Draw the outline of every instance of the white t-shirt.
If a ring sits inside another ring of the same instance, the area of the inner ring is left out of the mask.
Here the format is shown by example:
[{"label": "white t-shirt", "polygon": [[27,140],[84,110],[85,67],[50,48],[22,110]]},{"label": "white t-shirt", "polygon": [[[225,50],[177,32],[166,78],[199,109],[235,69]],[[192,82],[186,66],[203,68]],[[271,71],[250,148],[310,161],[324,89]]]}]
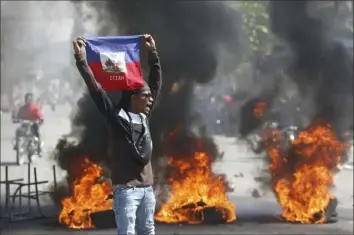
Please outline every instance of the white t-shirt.
[{"label": "white t-shirt", "polygon": [[[132,120],[132,123],[135,124],[143,124],[142,121],[142,119],[140,115],[135,113],[128,112],[130,116]],[[129,122],[130,122],[130,119],[127,113],[127,112],[126,112],[122,109],[121,109],[118,114],[121,117]],[[146,116],[143,114],[141,114],[144,119],[146,119]]]}]

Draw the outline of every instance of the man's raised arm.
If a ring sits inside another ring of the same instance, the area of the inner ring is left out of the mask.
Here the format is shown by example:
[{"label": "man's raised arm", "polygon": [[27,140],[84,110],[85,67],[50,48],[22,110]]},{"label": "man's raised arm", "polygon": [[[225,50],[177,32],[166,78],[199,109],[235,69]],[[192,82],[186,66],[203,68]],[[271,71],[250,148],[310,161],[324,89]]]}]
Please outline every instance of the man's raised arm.
[{"label": "man's raised arm", "polygon": [[84,54],[84,50],[85,42],[84,38],[77,38],[73,43],[74,50],[77,68],[81,75],[88,89],[90,94],[99,110],[106,118],[110,119],[114,112],[113,105],[110,99],[106,93],[96,81],[92,72],[88,65]]},{"label": "man's raised arm", "polygon": [[162,83],[162,77],[160,61],[158,54],[156,49],[155,42],[151,35],[143,35],[143,41],[144,45],[148,51],[148,62],[150,69],[149,73],[148,82],[152,94],[152,98],[156,101],[160,92]]}]

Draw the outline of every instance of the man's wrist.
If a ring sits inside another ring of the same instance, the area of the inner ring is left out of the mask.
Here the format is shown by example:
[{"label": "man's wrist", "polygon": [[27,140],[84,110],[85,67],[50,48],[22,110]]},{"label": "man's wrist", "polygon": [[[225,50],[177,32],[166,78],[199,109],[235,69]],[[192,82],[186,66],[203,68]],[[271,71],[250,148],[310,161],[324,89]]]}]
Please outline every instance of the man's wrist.
[{"label": "man's wrist", "polygon": [[81,62],[79,61],[84,61],[85,59],[82,53],[78,52],[79,53],[75,53],[74,56],[76,60],[76,61]]},{"label": "man's wrist", "polygon": [[157,49],[155,48],[151,48],[153,49],[149,49],[148,53],[151,54],[157,54]]},{"label": "man's wrist", "polygon": [[154,46],[155,47],[151,47],[150,46],[149,51],[156,51],[156,47]]}]

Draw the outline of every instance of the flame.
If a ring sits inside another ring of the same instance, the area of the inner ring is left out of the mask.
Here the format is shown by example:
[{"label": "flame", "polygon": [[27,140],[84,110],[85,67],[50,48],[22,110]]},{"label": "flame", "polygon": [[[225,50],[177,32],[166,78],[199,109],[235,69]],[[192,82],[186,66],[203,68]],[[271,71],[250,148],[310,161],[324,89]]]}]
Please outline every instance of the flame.
[{"label": "flame", "polygon": [[[234,204],[229,201],[226,195],[226,185],[223,176],[215,176],[212,172],[212,159],[208,154],[203,151],[197,151],[188,158],[179,158],[179,154],[171,156],[168,158],[170,166],[173,168],[171,176],[168,180],[171,186],[172,190],[171,196],[166,204],[162,205],[161,209],[156,215],[154,220],[167,223],[174,223],[187,222],[193,224],[201,223],[205,220],[206,211],[216,210],[221,219],[225,222],[231,222],[236,220],[235,209]],[[99,182],[102,177],[102,171],[100,167],[86,158],[77,163],[73,163],[69,172],[72,180],[68,180],[72,188],[72,196],[66,198],[62,200],[62,210],[59,216],[59,222],[70,228],[80,229],[95,228],[89,215],[93,213],[112,209],[112,200],[106,200],[108,195],[112,193],[110,184],[107,180]],[[169,133],[166,144],[174,145],[170,138],[178,132],[178,127]],[[189,142],[198,144],[193,146],[193,149],[205,149],[201,141],[194,142],[195,138]],[[189,154],[180,154],[182,156],[189,156]]]},{"label": "flame", "polygon": [[223,221],[230,222],[236,220],[234,204],[228,201],[226,194],[226,188],[222,177],[213,176],[211,169],[211,159],[205,152],[196,152],[193,158],[180,160],[173,157],[169,157],[169,163],[173,168],[172,176],[168,179],[172,187],[172,191],[171,196],[167,202],[163,204],[160,210],[155,216],[155,220],[166,223],[179,223],[186,222],[192,224],[197,224],[203,222],[204,218],[203,210],[209,208],[217,208],[222,213]]},{"label": "flame", "polygon": [[257,102],[253,110],[253,114],[255,117],[260,119],[261,118],[264,116],[264,112],[267,107],[267,104],[264,102]]},{"label": "flame", "polygon": [[[336,139],[336,137],[330,125],[316,122],[305,130],[299,133],[297,139],[293,141],[290,150],[286,154],[279,152],[279,146],[275,143],[268,145],[268,154],[271,159],[271,163],[269,169],[272,175],[274,190],[276,194],[283,211],[282,215],[285,220],[293,222],[310,223],[323,223],[325,220],[325,211],[330,201],[334,197],[330,192],[330,187],[333,183],[333,177],[345,148],[344,144]],[[320,218],[315,219],[315,214],[320,215]]]},{"label": "flame", "polygon": [[[325,222],[326,209],[330,201],[334,197],[330,192],[330,188],[333,184],[333,178],[338,169],[342,154],[345,152],[346,145],[338,140],[331,126],[324,122],[320,122],[316,120],[307,128],[299,133],[297,137],[291,144],[290,148],[286,151],[280,144],[282,136],[279,130],[275,129],[264,129],[262,138],[265,144],[270,161],[269,168],[272,177],[273,189],[282,208],[282,216],[285,220],[290,222],[311,223],[321,223]],[[258,103],[254,110],[254,115],[259,118],[264,117],[265,107],[265,103]]]},{"label": "flame", "polygon": [[62,210],[59,216],[59,222],[66,225],[68,228],[81,229],[94,228],[90,216],[91,213],[112,209],[112,200],[106,200],[108,195],[111,193],[111,186],[108,180],[100,181],[102,174],[102,169],[97,165],[91,162],[85,157],[81,163],[82,164],[73,164],[72,168],[77,172],[79,169],[80,173],[79,176],[71,183],[69,182],[72,187],[72,196],[65,198],[61,201],[62,205]]},{"label": "flame", "polygon": [[[269,170],[272,176],[273,189],[282,208],[282,216],[287,221],[305,223],[323,223],[325,220],[325,211],[330,201],[334,197],[330,192],[330,187],[333,183],[333,177],[338,168],[341,157],[345,150],[346,145],[338,140],[331,126],[322,122],[315,121],[305,130],[301,131],[297,137],[291,144],[290,149],[285,150],[281,147],[280,142],[282,137],[280,131],[275,129],[263,129],[263,139],[271,162],[269,166]],[[264,117],[264,103],[259,103],[254,110],[254,114],[258,117]]]}]

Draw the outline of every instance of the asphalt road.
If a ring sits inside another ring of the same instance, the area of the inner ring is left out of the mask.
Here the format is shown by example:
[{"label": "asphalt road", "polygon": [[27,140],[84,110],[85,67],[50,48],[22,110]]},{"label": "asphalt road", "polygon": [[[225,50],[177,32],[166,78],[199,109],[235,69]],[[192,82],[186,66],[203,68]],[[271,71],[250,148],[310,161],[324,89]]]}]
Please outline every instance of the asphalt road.
[{"label": "asphalt road", "polygon": [[[296,234],[306,234],[311,233],[323,234],[327,233],[346,234],[353,234],[353,170],[343,169],[335,178],[336,187],[334,192],[339,201],[338,211],[339,215],[339,222],[335,224],[315,225],[303,225],[284,223],[275,218],[280,214],[280,209],[271,193],[264,195],[260,198],[251,198],[251,191],[258,186],[253,179],[257,172],[257,167],[262,166],[262,162],[253,158],[253,154],[243,145],[230,138],[215,137],[221,151],[225,151],[223,161],[215,163],[214,168],[215,172],[225,173],[235,188],[234,192],[229,194],[231,200],[236,203],[238,220],[234,224],[224,225],[183,226],[179,225],[157,225],[157,234]],[[38,179],[52,181],[52,166],[56,164],[51,159],[51,151],[61,135],[66,134],[70,131],[70,123],[69,119],[70,109],[66,107],[59,107],[55,113],[45,108],[45,115],[46,121],[42,128],[42,135],[45,142],[44,157],[35,161],[34,166],[37,167]],[[9,114],[2,114],[1,119],[1,181],[5,175],[4,166],[9,164],[9,179],[18,178],[27,179],[27,166],[12,166],[15,161],[15,153],[12,149],[11,141],[16,125],[12,124]],[[53,220],[42,220],[38,221],[5,224],[1,225],[6,228],[3,234],[85,234],[116,234],[115,230],[100,230],[80,231],[64,229],[54,225]],[[41,203],[50,208],[51,202],[49,198],[43,198]],[[57,176],[58,180],[65,176],[65,172],[61,172],[57,167]],[[4,186],[1,184],[1,202],[4,203]],[[234,177],[238,173],[243,173],[243,177]],[[42,189],[48,189],[48,185],[42,185]],[[15,188],[11,188],[12,193]]]},{"label": "asphalt road", "polygon": [[[228,224],[200,225],[176,225],[156,224],[156,234],[162,235],[169,234],[173,235],[192,234],[271,234],[353,234],[353,210],[338,208],[339,218],[339,222],[332,224],[307,225],[286,223],[279,220],[280,209],[276,203],[267,200],[232,196],[229,198],[237,204],[238,218],[234,223]],[[117,234],[115,229],[106,229],[76,230],[67,229],[57,225],[54,218],[45,220],[18,223],[14,223],[4,229],[2,234],[11,235],[33,235],[50,234],[55,235],[68,234],[85,234],[89,235],[100,234]]]},{"label": "asphalt road", "polygon": [[[70,132],[70,122],[68,118],[70,114],[70,108],[63,106],[58,108],[56,112],[51,111],[49,108],[45,107],[43,112],[44,112],[45,121],[41,129],[41,133],[44,144],[43,153],[44,157],[40,159],[36,159],[33,165],[37,168],[38,180],[48,180],[53,181],[52,172],[52,165],[56,164],[51,159],[51,152],[59,137]],[[5,179],[5,166],[9,166],[9,179],[22,178],[26,181],[27,179],[27,164],[20,166],[16,166],[16,156],[12,144],[12,138],[14,137],[15,131],[19,124],[13,124],[11,121],[11,115],[7,114],[2,114],[1,117],[1,180]],[[58,170],[58,178],[62,177],[64,173]]]}]

